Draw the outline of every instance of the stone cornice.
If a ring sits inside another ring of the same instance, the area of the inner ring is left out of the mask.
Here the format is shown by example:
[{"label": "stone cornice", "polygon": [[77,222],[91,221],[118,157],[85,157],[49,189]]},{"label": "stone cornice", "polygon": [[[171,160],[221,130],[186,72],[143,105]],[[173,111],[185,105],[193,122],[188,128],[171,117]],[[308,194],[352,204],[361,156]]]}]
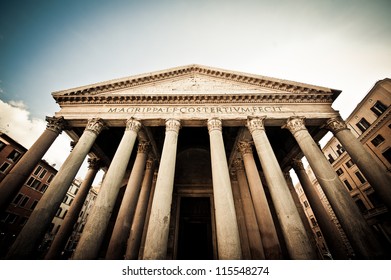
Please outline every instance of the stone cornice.
[{"label": "stone cornice", "polygon": [[287,94],[275,93],[269,94],[247,94],[201,95],[137,95],[88,95],[72,95],[56,96],[56,102],[62,105],[69,104],[126,104],[136,102],[139,104],[164,104],[168,103],[179,104],[194,104],[217,103],[266,103],[270,102],[275,103],[332,103],[333,99],[331,94]]},{"label": "stone cornice", "polygon": [[[73,102],[77,100],[86,102],[95,100],[93,97],[98,94],[103,94],[118,90],[148,85],[153,85],[156,83],[176,78],[196,75],[203,75],[215,78],[218,78],[230,81],[253,85],[278,91],[283,91],[294,94],[303,95],[330,95],[330,99],[333,100],[340,94],[340,91],[322,87],[273,78],[245,73],[237,72],[197,65],[190,65],[179,67],[161,71],[138,75],[94,84],[56,92],[52,93],[57,102]],[[77,99],[67,99],[71,96],[75,96]],[[109,98],[109,96],[99,97],[104,99]],[[128,98],[124,96],[118,96],[118,98]],[[82,97],[88,97],[84,100]],[[158,98],[163,98],[159,96]]]}]

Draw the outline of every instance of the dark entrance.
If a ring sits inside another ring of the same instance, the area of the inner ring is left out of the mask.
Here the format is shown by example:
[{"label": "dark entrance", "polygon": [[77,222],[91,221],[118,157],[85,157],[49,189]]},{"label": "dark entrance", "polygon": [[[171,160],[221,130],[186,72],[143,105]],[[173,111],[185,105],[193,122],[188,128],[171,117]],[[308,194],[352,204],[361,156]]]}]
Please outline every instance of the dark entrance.
[{"label": "dark entrance", "polygon": [[179,229],[178,242],[177,259],[188,260],[200,260],[213,259],[212,227],[211,218],[211,206],[209,197],[182,197],[180,203],[180,210]]}]

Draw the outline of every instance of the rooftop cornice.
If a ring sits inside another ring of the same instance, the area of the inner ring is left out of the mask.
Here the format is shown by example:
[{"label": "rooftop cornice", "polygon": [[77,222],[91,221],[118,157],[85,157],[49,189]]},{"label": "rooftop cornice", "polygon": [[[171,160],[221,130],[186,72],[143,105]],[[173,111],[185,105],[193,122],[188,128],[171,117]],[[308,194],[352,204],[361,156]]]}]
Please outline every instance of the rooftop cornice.
[{"label": "rooftop cornice", "polygon": [[266,103],[270,102],[277,103],[331,103],[333,100],[331,93],[325,94],[318,93],[304,94],[267,93],[269,94],[246,94],[202,95],[174,95],[170,94],[164,95],[112,95],[108,94],[104,95],[63,95],[57,97],[57,102],[63,105],[68,104],[129,104],[133,103],[142,104],[199,104],[222,103]]},{"label": "rooftop cornice", "polygon": [[335,100],[341,91],[312,85],[279,79],[263,76],[226,70],[193,64],[193,65],[178,67],[160,71],[142,74],[93,84],[55,92],[52,93],[53,97],[58,101],[58,97],[77,95],[77,96],[84,95],[92,96],[95,95],[123,89],[133,88],[180,77],[195,75],[201,75],[228,80],[235,82],[250,84],[274,90],[284,91],[299,94],[319,94],[332,93],[332,99]]}]

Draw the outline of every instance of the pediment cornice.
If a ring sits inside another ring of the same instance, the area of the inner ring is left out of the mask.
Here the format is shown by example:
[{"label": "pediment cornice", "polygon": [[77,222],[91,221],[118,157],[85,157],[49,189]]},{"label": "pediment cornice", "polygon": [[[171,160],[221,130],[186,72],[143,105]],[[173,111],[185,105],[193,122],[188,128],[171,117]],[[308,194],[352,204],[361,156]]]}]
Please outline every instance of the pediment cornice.
[{"label": "pediment cornice", "polygon": [[[195,64],[181,67],[123,78],[84,86],[52,93],[57,102],[86,102],[99,103],[103,102],[142,101],[157,101],[178,100],[196,102],[205,102],[205,100],[227,100],[231,101],[246,98],[250,98],[249,103],[252,100],[272,100],[274,101],[290,99],[289,94],[294,94],[296,102],[299,100],[312,100],[327,99],[332,102],[339,95],[340,91],[327,88],[262,76],[208,67]],[[275,90],[276,94],[239,95],[231,94],[223,96],[219,95],[198,96],[185,96],[169,94],[165,94],[158,96],[154,96],[146,93],[146,95],[118,96],[110,96],[112,92],[117,92],[121,90],[153,85],[158,86],[159,82],[164,82],[171,79],[177,79],[183,77],[190,77],[195,75],[201,75],[209,77],[223,79],[227,81],[255,86],[273,91]],[[286,92],[282,94],[279,92]]]}]

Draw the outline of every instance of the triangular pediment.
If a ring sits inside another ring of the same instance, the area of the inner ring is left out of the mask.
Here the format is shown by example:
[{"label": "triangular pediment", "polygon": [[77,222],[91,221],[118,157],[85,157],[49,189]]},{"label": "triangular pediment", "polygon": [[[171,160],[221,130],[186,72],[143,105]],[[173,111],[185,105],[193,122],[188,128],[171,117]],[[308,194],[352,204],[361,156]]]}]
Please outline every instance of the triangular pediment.
[{"label": "triangular pediment", "polygon": [[[203,75],[190,75],[177,78],[154,82],[150,84],[144,84],[139,86],[122,89],[116,91],[110,92],[110,94],[129,95],[139,95],[143,94],[152,95],[196,95],[203,94],[201,95],[214,94],[245,94],[268,93],[289,93],[288,91],[273,89],[256,85],[233,81],[228,79],[214,77]],[[106,92],[101,94],[107,94]]]},{"label": "triangular pediment", "polygon": [[293,94],[297,93],[302,94],[331,94],[336,98],[340,91],[337,91],[327,88],[262,76],[197,65],[190,65],[181,67],[123,78],[52,93],[55,99],[61,99],[67,96],[126,96],[138,96],[181,95],[196,95],[259,94]]}]

